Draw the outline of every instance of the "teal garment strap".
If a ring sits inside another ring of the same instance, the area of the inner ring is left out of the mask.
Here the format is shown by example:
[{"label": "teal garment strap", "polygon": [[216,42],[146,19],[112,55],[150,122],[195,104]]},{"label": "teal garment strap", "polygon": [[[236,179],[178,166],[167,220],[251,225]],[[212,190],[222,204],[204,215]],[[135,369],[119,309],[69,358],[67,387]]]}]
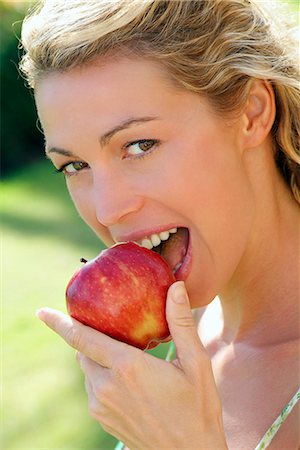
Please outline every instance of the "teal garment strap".
[{"label": "teal garment strap", "polygon": [[[173,341],[171,341],[165,359],[168,362],[172,361],[175,358],[176,354],[176,349]],[[125,444],[123,444],[120,440],[115,447],[114,450],[121,450],[125,449]]]},{"label": "teal garment strap", "polygon": [[298,390],[293,397],[285,407],[281,413],[274,422],[265,434],[259,443],[256,447],[255,450],[262,450],[268,447],[271,442],[274,438],[279,429],[291,412],[294,407],[300,399],[300,389],[298,389]]},{"label": "teal garment strap", "polygon": [[115,447],[114,450],[122,450],[126,447],[125,446],[120,440]]}]

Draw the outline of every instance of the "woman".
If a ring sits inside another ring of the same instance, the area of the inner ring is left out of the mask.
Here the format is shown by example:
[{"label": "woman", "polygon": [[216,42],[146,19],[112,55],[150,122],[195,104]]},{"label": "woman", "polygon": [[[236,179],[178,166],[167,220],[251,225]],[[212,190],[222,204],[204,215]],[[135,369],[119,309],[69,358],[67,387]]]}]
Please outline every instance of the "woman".
[{"label": "woman", "polygon": [[[108,246],[120,241],[133,240],[152,247],[161,233],[176,228],[187,254],[182,261],[170,262],[177,279],[168,292],[166,315],[177,353],[174,362],[162,361],[84,326],[57,311],[42,309],[37,316],[78,350],[78,360],[85,375],[91,415],[108,431],[132,449],[240,449],[265,448],[271,440],[273,449],[296,449],[300,443],[298,425],[299,404],[291,411],[299,398],[298,346],[299,342],[299,204],[300,200],[299,151],[299,88],[296,56],[291,40],[282,34],[255,2],[246,0],[174,1],[151,0],[61,1],[49,0],[24,22],[22,38],[25,51],[21,67],[35,93],[38,112],[46,138],[46,152],[58,171],[64,174],[72,199],[82,218]],[[212,328],[205,314],[199,325],[194,322],[190,309],[209,306],[218,294],[222,313],[217,327]],[[288,418],[269,428],[288,403]]]}]

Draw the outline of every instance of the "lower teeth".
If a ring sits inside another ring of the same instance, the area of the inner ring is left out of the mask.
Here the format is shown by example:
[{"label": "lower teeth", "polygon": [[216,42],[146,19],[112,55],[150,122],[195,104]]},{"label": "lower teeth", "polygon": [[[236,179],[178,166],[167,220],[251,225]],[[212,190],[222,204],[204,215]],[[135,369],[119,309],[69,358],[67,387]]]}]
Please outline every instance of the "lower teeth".
[{"label": "lower teeth", "polygon": [[180,263],[177,263],[175,267],[173,269],[173,273],[174,273],[181,267],[182,263],[183,262],[178,262]]}]

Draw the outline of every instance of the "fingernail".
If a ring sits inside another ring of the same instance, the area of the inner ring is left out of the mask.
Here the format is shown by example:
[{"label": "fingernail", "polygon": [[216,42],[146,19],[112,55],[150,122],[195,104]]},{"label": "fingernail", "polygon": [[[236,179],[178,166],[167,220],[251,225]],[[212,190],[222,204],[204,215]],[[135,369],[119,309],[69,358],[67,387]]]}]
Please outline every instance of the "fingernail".
[{"label": "fingernail", "polygon": [[185,304],[189,303],[189,302],[187,294],[185,287],[185,285],[183,281],[181,281],[176,283],[174,288],[173,295],[173,299],[175,303],[180,304]]},{"label": "fingernail", "polygon": [[41,307],[40,309],[36,310],[35,314],[38,319],[43,320],[44,318],[44,311]]}]

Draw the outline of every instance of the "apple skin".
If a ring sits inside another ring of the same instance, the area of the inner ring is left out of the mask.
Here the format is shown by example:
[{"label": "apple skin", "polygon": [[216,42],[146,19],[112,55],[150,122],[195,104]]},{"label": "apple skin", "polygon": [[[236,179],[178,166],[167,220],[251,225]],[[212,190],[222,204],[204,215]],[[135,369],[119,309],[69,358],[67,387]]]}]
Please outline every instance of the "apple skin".
[{"label": "apple skin", "polygon": [[144,350],[155,347],[160,343],[169,340],[170,334],[165,315],[166,299],[169,286],[176,280],[168,264],[160,255],[133,242],[126,242],[117,244],[102,252],[95,258],[85,263],[83,267],[75,273],[68,284],[66,291],[66,301],[68,313],[78,321],[118,340]]}]

